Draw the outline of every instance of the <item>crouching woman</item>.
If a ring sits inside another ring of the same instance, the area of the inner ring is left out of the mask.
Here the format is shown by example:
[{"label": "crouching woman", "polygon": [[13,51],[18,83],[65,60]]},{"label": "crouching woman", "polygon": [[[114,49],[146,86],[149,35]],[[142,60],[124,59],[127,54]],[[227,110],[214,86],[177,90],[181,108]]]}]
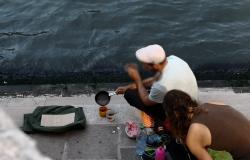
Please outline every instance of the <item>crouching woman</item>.
[{"label": "crouching woman", "polygon": [[201,105],[199,105],[191,99],[189,95],[181,91],[177,90],[172,90],[167,93],[164,98],[163,106],[167,116],[171,124],[171,129],[174,135],[179,138],[187,145],[191,152],[195,155],[197,159],[202,160],[212,160],[211,156],[208,153],[207,148],[218,150],[223,150],[228,151],[232,155],[234,160],[250,160],[250,121],[239,112],[231,107],[226,105],[222,105],[206,103]]}]

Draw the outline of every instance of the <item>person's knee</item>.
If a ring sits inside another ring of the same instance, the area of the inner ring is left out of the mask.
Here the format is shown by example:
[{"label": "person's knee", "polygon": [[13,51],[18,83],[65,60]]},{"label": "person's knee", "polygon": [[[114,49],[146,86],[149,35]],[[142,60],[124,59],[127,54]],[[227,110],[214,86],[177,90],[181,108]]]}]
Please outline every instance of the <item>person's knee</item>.
[{"label": "person's knee", "polygon": [[129,89],[125,91],[124,96],[124,97],[129,104],[131,105],[133,102],[134,94],[134,90]]}]

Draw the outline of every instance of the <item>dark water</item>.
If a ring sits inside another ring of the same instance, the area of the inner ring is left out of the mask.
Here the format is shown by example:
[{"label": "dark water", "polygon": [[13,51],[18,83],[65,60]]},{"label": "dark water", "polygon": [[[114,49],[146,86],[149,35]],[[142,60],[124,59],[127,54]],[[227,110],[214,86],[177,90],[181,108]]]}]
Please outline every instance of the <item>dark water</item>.
[{"label": "dark water", "polygon": [[134,53],[137,49],[146,45],[157,43],[162,45],[169,54],[174,54],[186,60],[191,66],[199,80],[210,79],[238,79],[245,80],[250,79],[250,0],[219,0],[215,1],[201,0],[194,1],[190,0],[156,0],[152,1],[144,0],[42,0],[0,0],[0,81],[15,83],[55,82],[102,81],[121,81],[127,78],[122,66],[127,62],[136,61]]}]

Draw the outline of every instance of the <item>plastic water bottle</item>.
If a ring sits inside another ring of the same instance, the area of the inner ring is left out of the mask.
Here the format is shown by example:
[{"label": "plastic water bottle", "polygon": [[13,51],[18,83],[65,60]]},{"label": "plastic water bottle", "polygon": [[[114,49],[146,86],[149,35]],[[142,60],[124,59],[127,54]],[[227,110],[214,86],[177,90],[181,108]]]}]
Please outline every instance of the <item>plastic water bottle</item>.
[{"label": "plastic water bottle", "polygon": [[157,148],[156,151],[155,156],[155,160],[165,160],[165,155],[166,157],[165,152],[165,150],[163,146],[161,146]]}]

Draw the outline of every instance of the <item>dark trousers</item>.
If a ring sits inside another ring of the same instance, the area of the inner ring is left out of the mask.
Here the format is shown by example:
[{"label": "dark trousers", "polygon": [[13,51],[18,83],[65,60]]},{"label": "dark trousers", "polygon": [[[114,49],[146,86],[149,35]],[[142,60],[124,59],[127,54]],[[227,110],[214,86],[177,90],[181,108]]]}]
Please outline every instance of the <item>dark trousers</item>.
[{"label": "dark trousers", "polygon": [[161,121],[163,122],[166,118],[165,112],[162,106],[162,104],[157,104],[153,106],[146,106],[142,101],[140,97],[137,89],[129,89],[125,91],[124,97],[129,104],[134,107],[135,107],[140,110],[144,112],[154,119],[154,120],[159,122]]}]

